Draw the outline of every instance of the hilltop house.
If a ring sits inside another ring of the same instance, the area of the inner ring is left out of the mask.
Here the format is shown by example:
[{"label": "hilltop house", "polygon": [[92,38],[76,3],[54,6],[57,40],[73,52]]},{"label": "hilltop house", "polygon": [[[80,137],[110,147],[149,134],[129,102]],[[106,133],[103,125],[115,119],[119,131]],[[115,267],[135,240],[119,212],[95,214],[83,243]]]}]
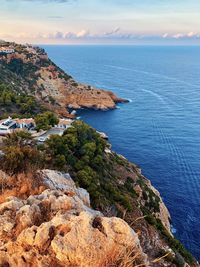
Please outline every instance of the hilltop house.
[{"label": "hilltop house", "polygon": [[26,119],[15,119],[15,120],[17,124],[18,128],[22,129],[26,129],[30,130],[30,129],[35,127],[35,122],[33,118],[27,118],[29,119],[24,118]]},{"label": "hilltop house", "polygon": [[27,119],[13,119],[10,117],[6,119],[0,121],[0,135],[5,135],[11,133],[17,129],[25,129],[29,130],[35,127],[35,124],[34,119],[31,118]]},{"label": "hilltop house", "polygon": [[12,132],[17,128],[17,124],[16,121],[12,120],[13,119],[9,117],[8,119],[1,120],[0,123],[0,135],[4,135],[8,134]]},{"label": "hilltop house", "polygon": [[59,119],[59,120],[58,124],[53,127],[45,132],[46,133],[43,133],[35,138],[39,143],[43,143],[44,142],[49,138],[50,138],[51,135],[58,135],[62,136],[66,129],[69,129],[67,128],[72,127],[71,125],[73,121],[74,120],[68,119]]}]

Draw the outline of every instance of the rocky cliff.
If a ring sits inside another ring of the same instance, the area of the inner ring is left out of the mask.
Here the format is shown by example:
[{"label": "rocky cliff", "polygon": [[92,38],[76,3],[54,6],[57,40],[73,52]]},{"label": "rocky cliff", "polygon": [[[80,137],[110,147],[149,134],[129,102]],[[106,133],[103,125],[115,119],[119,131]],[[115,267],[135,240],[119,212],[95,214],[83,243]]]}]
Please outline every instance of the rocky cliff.
[{"label": "rocky cliff", "polygon": [[[52,136],[42,145],[37,146],[24,132],[16,132],[8,136],[1,145],[0,168],[10,174],[0,173],[0,227],[1,231],[0,238],[2,245],[1,258],[11,262],[13,267],[15,260],[20,259],[19,254],[25,255],[25,265],[31,255],[29,261],[33,261],[33,255],[38,255],[38,259],[48,259],[46,266],[63,266],[69,259],[69,253],[66,242],[73,242],[67,239],[65,244],[60,243],[63,239],[59,233],[59,227],[66,224],[65,220],[69,219],[69,226],[73,221],[82,225],[82,231],[74,225],[77,236],[70,247],[73,249],[77,262],[81,253],[78,249],[86,248],[90,251],[94,249],[95,266],[99,266],[95,259],[102,253],[107,256],[102,260],[109,259],[109,251],[105,244],[115,250],[108,239],[110,230],[111,239],[115,239],[112,227],[107,229],[107,233],[102,226],[101,220],[111,224],[110,218],[117,217],[123,219],[132,229],[138,239],[137,244],[141,246],[140,254],[145,254],[149,263],[145,262],[142,266],[163,267],[185,266],[186,262],[190,266],[199,266],[197,262],[178,240],[174,238],[170,231],[170,215],[158,192],[142,174],[140,169],[134,164],[109,149],[109,144],[90,126],[80,121],[75,121],[69,129],[61,136]],[[130,252],[135,250],[135,243],[129,233],[130,227],[123,235],[119,232],[120,236],[117,240],[127,238],[131,240],[133,247],[124,248],[133,262],[136,254]],[[101,232],[100,239],[101,248],[95,247],[94,232],[93,228],[97,228]],[[36,246],[35,239],[38,231],[45,234],[43,226],[47,227],[45,241],[39,240]],[[25,239],[30,231],[31,242],[24,240],[20,241],[22,234],[26,229]],[[55,237],[59,239],[60,248],[53,246]],[[85,266],[90,266],[87,260],[88,254],[84,254],[83,259]],[[61,225],[54,224],[54,218],[61,220]],[[44,168],[62,170],[62,172],[43,170]],[[75,180],[76,185],[84,189],[76,188],[70,176]],[[101,266],[120,266],[109,263]],[[48,246],[37,247],[47,241]],[[83,266],[80,260],[75,266]],[[134,266],[133,265],[122,265],[123,267]],[[127,255],[118,258],[126,259]],[[34,266],[42,266],[36,262]],[[96,226],[91,229],[91,224]],[[105,239],[101,234],[105,233]],[[118,242],[116,250],[119,250]],[[82,220],[87,220],[81,224]]]},{"label": "rocky cliff", "polygon": [[[129,224],[120,218],[114,217],[111,210],[98,211],[91,208],[90,197],[88,193],[85,189],[77,187],[69,174],[51,170],[41,170],[34,174],[20,174],[16,176],[10,176],[1,171],[0,174],[1,190],[0,197],[0,266],[21,267],[25,266],[35,267],[66,266],[89,267],[129,267],[142,266],[146,267],[151,266],[157,267],[168,266],[200,266],[194,261],[192,265],[187,265],[181,255],[179,255],[179,261],[180,265],[175,263],[174,260],[177,255],[155,227],[147,222],[140,211],[139,207],[133,206],[135,210],[122,216]],[[168,218],[169,214],[163,203],[161,203],[163,210],[158,214],[163,222],[168,228],[169,224]],[[139,194],[143,193],[141,187],[138,185],[136,189]],[[141,194],[139,202],[144,201]],[[151,189],[155,190],[151,185]]]},{"label": "rocky cliff", "polygon": [[15,52],[11,54],[0,54],[0,71],[1,75],[0,80],[5,83],[9,83],[13,88],[13,90],[23,93],[25,92],[34,96],[41,102],[51,109],[62,115],[68,116],[67,108],[72,108],[74,109],[83,108],[99,109],[104,110],[116,108],[116,103],[125,102],[125,100],[119,98],[111,92],[104,90],[94,88],[90,86],[81,84],[77,82],[52,62],[44,50],[37,47],[18,45],[14,43],[4,43],[5,46],[12,46]]},{"label": "rocky cliff", "polygon": [[[45,170],[40,172],[38,176],[32,178],[37,180],[37,195],[25,195],[25,189],[23,196],[10,189],[10,197],[5,192],[5,198],[0,205],[0,266],[21,267],[44,266],[73,266],[88,267],[119,266],[123,267],[127,266],[150,266],[147,257],[142,250],[138,236],[122,219],[114,217],[104,217],[103,214],[90,208],[90,202],[88,192],[81,188],[77,188],[68,174],[64,174],[49,170]],[[6,179],[9,184],[10,178],[1,172],[1,179]],[[24,179],[24,187],[28,181]],[[11,196],[14,192],[15,196]]]},{"label": "rocky cliff", "polygon": [[[119,155],[110,150],[110,145],[92,128],[80,121],[76,121],[62,136],[53,136],[41,146],[37,146],[32,139],[25,140],[26,135],[15,134],[7,137],[7,142],[1,144],[0,169],[13,174],[9,176],[4,172],[0,172],[0,266],[70,266],[119,267],[150,266],[154,267],[199,266],[197,262],[178,240],[174,238],[170,230],[170,215],[161,198],[159,193],[143,175],[138,167]],[[99,109],[115,108],[115,104],[124,100],[116,98],[113,93],[77,83],[50,61],[44,50],[30,46],[24,46],[12,44],[16,52],[8,55],[0,55],[0,80],[15,92],[16,104],[15,111],[20,102],[18,97],[23,94],[32,95],[39,103],[36,112],[41,109],[40,103],[62,115],[69,116],[66,108],[78,108],[83,107]],[[35,106],[33,98],[22,98],[21,107],[26,112],[26,102],[31,102]],[[3,97],[3,101],[6,111],[11,108],[7,103],[7,98]],[[40,171],[45,168],[62,171],[60,172],[46,170]]]}]

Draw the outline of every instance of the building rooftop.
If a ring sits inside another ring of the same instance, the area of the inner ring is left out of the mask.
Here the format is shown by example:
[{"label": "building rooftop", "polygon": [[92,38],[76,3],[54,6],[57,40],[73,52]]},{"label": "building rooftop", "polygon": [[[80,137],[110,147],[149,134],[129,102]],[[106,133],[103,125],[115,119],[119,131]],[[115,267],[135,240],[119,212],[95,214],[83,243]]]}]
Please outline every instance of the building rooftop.
[{"label": "building rooftop", "polygon": [[17,119],[14,120],[19,124],[24,124],[22,123],[27,124],[33,123],[34,125],[35,121],[33,118],[25,118],[21,119],[17,118]]}]

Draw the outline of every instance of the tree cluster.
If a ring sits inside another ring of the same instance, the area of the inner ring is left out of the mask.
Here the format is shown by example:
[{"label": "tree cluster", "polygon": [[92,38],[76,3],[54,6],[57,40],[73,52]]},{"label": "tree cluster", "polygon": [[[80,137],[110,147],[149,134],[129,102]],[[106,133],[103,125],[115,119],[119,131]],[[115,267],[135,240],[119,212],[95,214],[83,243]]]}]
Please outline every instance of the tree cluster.
[{"label": "tree cluster", "polygon": [[48,111],[45,112],[37,115],[36,114],[35,121],[37,130],[47,130],[54,126],[58,124],[59,120],[57,116],[52,112]]},{"label": "tree cluster", "polygon": [[8,86],[2,83],[0,83],[0,97],[1,113],[15,113],[23,115],[28,114],[33,115],[42,110],[43,109],[37,102],[33,96],[22,94],[15,92]]},{"label": "tree cluster", "polygon": [[6,139],[4,139],[2,148],[3,156],[1,156],[0,161],[1,168],[10,174],[17,174],[17,173],[29,171],[41,167],[42,160],[42,156],[40,152],[37,148],[34,141],[33,142],[31,134],[25,131],[16,131],[11,134],[7,135]]}]

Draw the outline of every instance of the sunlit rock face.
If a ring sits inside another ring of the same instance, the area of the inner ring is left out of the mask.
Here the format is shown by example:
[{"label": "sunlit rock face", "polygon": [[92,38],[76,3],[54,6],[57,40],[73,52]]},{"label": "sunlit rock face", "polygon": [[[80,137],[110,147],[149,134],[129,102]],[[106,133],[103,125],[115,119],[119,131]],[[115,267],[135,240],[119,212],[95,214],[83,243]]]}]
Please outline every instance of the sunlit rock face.
[{"label": "sunlit rock face", "polygon": [[[136,264],[144,264],[141,266],[148,266],[147,258],[141,249],[139,240],[137,235],[129,226],[126,222],[119,218],[113,217],[104,217],[101,213],[90,208],[89,197],[88,193],[83,189],[77,188],[69,175],[49,170],[40,171],[40,183],[43,184],[44,191],[36,195],[31,195],[23,199],[16,196],[9,196],[0,206],[0,266],[22,267],[29,266],[67,266],[96,267],[110,266],[115,263],[120,265],[114,266],[126,266],[128,257]],[[122,263],[126,258],[126,262]]]},{"label": "sunlit rock face", "polygon": [[[0,54],[0,70],[3,82],[15,85],[14,90],[23,93],[27,93],[34,96],[39,101],[43,103],[47,107],[62,116],[71,117],[66,108],[78,109],[82,108],[86,108],[103,110],[114,109],[117,103],[122,103],[128,101],[118,97],[110,91],[94,88],[94,87],[77,82],[69,75],[62,70],[51,61],[45,51],[41,48],[11,43],[15,52],[7,55]],[[27,71],[16,72],[15,69],[24,69]],[[18,68],[14,68],[17,64]]]}]

